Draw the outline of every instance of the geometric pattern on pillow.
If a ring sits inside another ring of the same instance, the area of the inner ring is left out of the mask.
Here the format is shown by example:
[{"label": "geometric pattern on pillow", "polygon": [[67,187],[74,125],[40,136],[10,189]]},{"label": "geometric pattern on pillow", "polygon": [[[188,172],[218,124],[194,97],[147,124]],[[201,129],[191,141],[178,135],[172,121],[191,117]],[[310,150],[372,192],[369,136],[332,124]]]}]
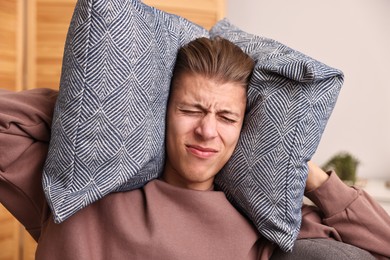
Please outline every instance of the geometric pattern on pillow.
[{"label": "geometric pattern on pillow", "polygon": [[244,32],[225,19],[216,24],[210,31],[210,37],[220,36],[226,38],[239,46],[254,59],[256,63],[248,90],[248,103],[247,114],[239,142],[232,157],[216,178],[216,185],[227,194],[228,199],[245,214],[255,225],[260,233],[269,240],[277,243],[282,250],[287,251],[291,250],[298,234],[301,222],[301,207],[307,172],[307,161],[311,159],[318,145],[327,122],[335,105],[341,87],[343,83],[343,73],[286,46],[276,41]]},{"label": "geometric pattern on pillow", "polygon": [[55,222],[62,222],[76,212],[111,192],[135,189],[151,179],[158,177],[162,170],[164,162],[165,113],[172,71],[178,49],[189,41],[203,36],[208,37],[208,31],[178,16],[166,13],[135,0],[79,0],[76,5],[66,40],[59,94],[53,118],[51,141],[43,175],[43,184],[45,195],[53,213]]}]

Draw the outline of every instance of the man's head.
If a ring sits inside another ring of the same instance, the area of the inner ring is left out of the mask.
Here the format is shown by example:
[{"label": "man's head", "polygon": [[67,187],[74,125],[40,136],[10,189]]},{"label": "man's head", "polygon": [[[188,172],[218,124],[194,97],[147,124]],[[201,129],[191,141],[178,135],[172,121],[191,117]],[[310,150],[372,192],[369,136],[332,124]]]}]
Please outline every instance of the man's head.
[{"label": "man's head", "polygon": [[254,61],[237,46],[226,39],[220,38],[215,38],[211,40],[207,38],[200,38],[191,42],[180,49],[178,53],[172,79],[172,92],[183,74],[197,74],[220,83],[232,82],[242,86],[246,89],[254,66]]},{"label": "man's head", "polygon": [[209,189],[213,182],[214,178],[231,156],[239,139],[241,128],[243,123],[246,105],[246,89],[254,64],[253,60],[238,47],[225,39],[219,38],[211,40],[206,38],[200,38],[190,43],[179,50],[175,68],[173,74],[171,90],[167,111],[167,131],[166,142],[167,158],[163,178],[167,183],[186,188],[201,190]]}]

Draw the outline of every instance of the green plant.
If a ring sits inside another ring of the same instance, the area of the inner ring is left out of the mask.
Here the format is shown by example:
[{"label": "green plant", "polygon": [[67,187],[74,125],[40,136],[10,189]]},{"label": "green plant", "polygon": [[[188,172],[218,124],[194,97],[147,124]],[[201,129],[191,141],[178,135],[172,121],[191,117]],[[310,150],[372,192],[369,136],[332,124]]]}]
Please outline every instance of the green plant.
[{"label": "green plant", "polygon": [[356,176],[357,168],[359,164],[359,160],[349,153],[347,152],[342,152],[333,156],[328,162],[324,164],[322,168],[327,171],[330,170],[334,170],[341,180],[354,184],[355,183],[357,178]]}]

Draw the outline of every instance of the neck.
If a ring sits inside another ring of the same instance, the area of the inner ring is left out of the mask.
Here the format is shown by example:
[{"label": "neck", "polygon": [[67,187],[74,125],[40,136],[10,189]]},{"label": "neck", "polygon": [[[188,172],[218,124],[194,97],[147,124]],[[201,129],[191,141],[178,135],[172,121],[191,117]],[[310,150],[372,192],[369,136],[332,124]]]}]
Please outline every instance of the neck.
[{"label": "neck", "polygon": [[166,169],[161,176],[161,180],[173,186],[174,186],[186,189],[204,191],[208,191],[213,190],[214,186],[213,185],[214,178],[211,179],[206,181],[198,182],[194,181],[190,182],[191,181],[186,180],[179,175],[171,172],[167,172]]}]

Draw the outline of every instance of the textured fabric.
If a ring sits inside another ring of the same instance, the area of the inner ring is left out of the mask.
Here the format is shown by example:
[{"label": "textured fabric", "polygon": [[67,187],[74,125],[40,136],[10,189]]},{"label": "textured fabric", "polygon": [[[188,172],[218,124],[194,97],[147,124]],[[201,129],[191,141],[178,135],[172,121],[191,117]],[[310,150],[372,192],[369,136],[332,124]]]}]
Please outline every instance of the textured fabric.
[{"label": "textured fabric", "polygon": [[0,203],[8,209],[14,216],[19,221],[26,227],[34,238],[38,238],[40,233],[40,223],[42,216],[42,209],[46,203],[41,184],[42,172],[43,166],[46,158],[50,137],[50,131],[54,106],[58,92],[57,91],[46,89],[35,89],[18,92],[4,90],[0,89]]},{"label": "textured fabric", "polygon": [[315,152],[328,119],[333,109],[343,82],[343,75],[341,71],[329,67],[276,41],[247,33],[238,28],[225,19],[216,24],[209,33],[211,37],[220,36],[226,38],[239,46],[255,60],[256,64],[248,91],[248,108],[246,119],[238,145],[232,157],[216,179],[216,184],[225,192],[232,203],[251,219],[263,236],[276,243],[284,250],[291,250],[299,231],[301,216],[301,206],[307,173],[307,162]]},{"label": "textured fabric", "polygon": [[[39,89],[19,92],[0,91],[0,151],[7,151],[0,156],[0,201],[25,227],[36,240],[41,237],[52,240],[60,239],[60,244],[54,245],[61,258],[79,259],[77,250],[63,250],[69,243],[94,249],[81,251],[85,254],[93,253],[102,248],[107,249],[107,242],[120,238],[120,243],[135,235],[134,230],[142,230],[143,225],[136,225],[128,220],[135,212],[135,206],[124,199],[141,191],[114,193],[88,206],[67,221],[54,225],[41,188],[40,181],[50,135],[50,126],[56,91]],[[305,194],[320,207],[304,206],[302,210],[302,222],[299,238],[335,238],[369,251],[379,259],[388,259],[390,255],[390,217],[377,202],[361,190],[348,187],[332,172],[326,183]],[[177,193],[175,188],[171,198],[176,201],[183,197],[183,193],[189,194],[181,203],[184,213],[172,214],[170,209],[165,209],[170,218],[176,216],[182,221],[194,222],[191,226],[202,224],[203,217],[191,217],[194,210],[199,214],[204,214],[203,203],[196,199],[192,192]],[[215,214],[219,214],[218,207],[224,204],[222,217],[216,215],[217,224],[227,216],[232,216],[232,207],[222,198],[221,193],[200,193],[212,196],[203,198],[208,210],[217,209]],[[256,245],[262,260],[269,259],[275,245],[262,238]],[[247,231],[253,235],[253,230],[248,230],[245,225],[244,229],[239,226],[240,232],[234,235],[220,237],[227,244],[232,240],[248,237]],[[56,231],[50,235],[45,233],[50,231],[42,226],[49,226],[50,221],[50,227],[60,229],[65,233],[75,233],[75,235],[59,236]],[[103,229],[115,222],[118,229],[111,239]],[[92,229],[91,219],[104,222]],[[110,244],[113,248],[105,251],[105,253],[118,250],[117,244]],[[180,235],[184,230],[193,233],[189,228],[181,229],[176,230]],[[168,233],[159,243],[167,242]],[[146,223],[145,228],[152,228],[156,226]],[[210,227],[213,234],[221,231]],[[192,240],[202,242],[203,236]],[[155,216],[162,216],[159,209]],[[171,233],[169,238],[174,239],[175,234]],[[226,225],[232,229],[236,224]],[[117,206],[113,207],[112,201],[116,201]],[[212,199],[216,205],[208,204]],[[193,243],[190,248],[197,251]],[[215,213],[211,213],[206,217],[211,217]],[[154,247],[148,246],[147,251]],[[158,201],[163,196],[157,196]],[[97,209],[98,213],[92,214]],[[207,259],[206,256],[199,259]],[[125,245],[120,244],[123,249]],[[219,228],[224,232],[224,228]]]},{"label": "textured fabric", "polygon": [[[192,39],[208,35],[207,31],[179,17],[162,12],[134,0],[78,0],[70,27],[65,49],[60,91],[54,114],[50,147],[44,170],[43,183],[45,194],[58,224],[82,208],[112,192],[134,189],[157,177],[162,170],[164,162],[164,137],[166,104],[171,75],[178,48]],[[271,40],[247,34],[232,26],[225,20],[216,25],[212,34],[220,35],[233,41],[256,59],[257,64],[248,94],[249,110],[239,145],[232,158],[217,179],[217,183],[235,205],[254,222],[257,228],[262,234],[285,250],[290,250],[299,230],[300,218],[300,207],[306,175],[306,162],[315,151],[326,122],[334,105],[342,80],[341,73]]]},{"label": "textured fabric", "polygon": [[364,250],[354,246],[337,241],[326,239],[303,239],[301,240],[297,240],[292,251],[287,253],[279,250],[272,255],[271,260],[303,260],[301,259],[310,260],[375,260],[375,257],[368,252]]},{"label": "textured fabric", "polygon": [[68,33],[65,49],[59,95],[54,114],[50,147],[44,170],[43,183],[45,194],[57,222],[61,222],[80,209],[114,191],[133,189],[158,176],[162,169],[164,158],[165,112],[170,80],[178,48],[188,42],[201,36],[208,36],[208,31],[180,17],[162,12],[135,0],[78,0]]},{"label": "textured fabric", "polygon": [[159,180],[153,180],[143,187],[132,191],[111,194],[79,211],[67,220],[59,224],[54,223],[50,216],[43,226],[41,235],[37,249],[36,260],[66,259],[73,260],[120,260],[124,259],[157,260],[256,260],[258,234],[250,223],[231,205],[222,192],[214,191],[197,191],[175,187]]},{"label": "textured fabric", "polygon": [[[315,214],[314,210],[306,206],[302,210],[302,224],[298,239],[306,238],[321,237],[326,238],[330,237],[372,252],[379,259],[390,259],[390,216],[377,202],[362,189],[354,187],[345,188],[345,183],[341,181],[334,171],[332,172],[328,180],[315,190],[304,193],[318,208],[320,215]],[[366,205],[370,205],[369,210]]]}]

